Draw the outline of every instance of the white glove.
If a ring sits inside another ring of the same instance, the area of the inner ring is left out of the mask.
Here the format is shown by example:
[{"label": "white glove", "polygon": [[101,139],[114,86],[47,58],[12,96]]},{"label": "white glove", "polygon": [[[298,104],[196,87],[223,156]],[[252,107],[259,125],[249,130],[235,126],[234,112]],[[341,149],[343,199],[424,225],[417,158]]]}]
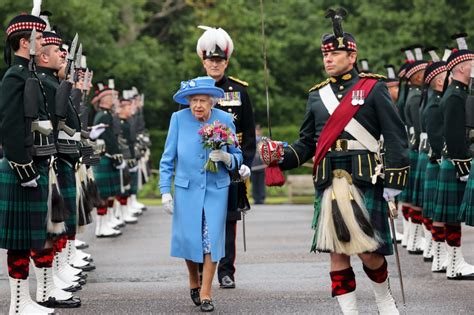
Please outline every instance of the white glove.
[{"label": "white glove", "polygon": [[115,167],[117,170],[123,170],[127,165],[125,161],[121,161],[123,162],[119,165]]},{"label": "white glove", "polygon": [[35,188],[38,186],[37,181],[40,177],[39,175],[38,177],[34,179],[24,183],[21,183],[21,185],[22,187]]},{"label": "white glove", "polygon": [[249,167],[243,164],[242,164],[239,170],[239,173],[242,179],[245,180],[251,175],[251,171]]},{"label": "white glove", "polygon": [[460,181],[465,182],[467,182],[469,178],[469,175],[464,175],[466,176],[462,176],[458,179],[460,179]]},{"label": "white glove", "polygon": [[222,150],[214,150],[210,153],[209,157],[213,162],[217,162],[221,161],[228,167],[230,167],[232,163],[232,155]]},{"label": "white glove", "polygon": [[401,193],[402,191],[397,189],[389,188],[384,188],[383,193],[383,198],[387,201],[393,201],[395,197]]},{"label": "white glove", "polygon": [[89,134],[89,138],[93,140],[95,140],[105,131],[106,125],[102,123],[91,127],[90,133]]},{"label": "white glove", "polygon": [[174,209],[173,199],[172,195],[170,193],[166,193],[162,195],[162,204],[164,208],[165,212],[171,215],[173,214],[173,207]]},{"label": "white glove", "polygon": [[135,166],[129,169],[129,172],[133,172],[131,173],[136,172],[138,171],[138,170],[138,165]]}]

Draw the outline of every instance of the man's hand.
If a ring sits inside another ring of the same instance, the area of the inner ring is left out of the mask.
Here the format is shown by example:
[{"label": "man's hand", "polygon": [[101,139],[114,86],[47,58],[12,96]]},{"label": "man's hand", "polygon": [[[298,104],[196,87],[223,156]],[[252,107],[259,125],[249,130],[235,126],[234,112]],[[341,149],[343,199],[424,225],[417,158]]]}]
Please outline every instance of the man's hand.
[{"label": "man's hand", "polygon": [[387,202],[389,201],[393,201],[395,198],[397,196],[403,191],[391,188],[384,188],[383,193],[383,197]]},{"label": "man's hand", "polygon": [[242,179],[242,180],[246,180],[251,174],[251,171],[249,167],[243,164],[242,164],[239,170],[239,173]]},{"label": "man's hand", "polygon": [[228,167],[230,167],[232,164],[232,155],[222,150],[214,150],[210,153],[209,157],[213,162],[217,162],[221,161],[222,162]]},{"label": "man's hand", "polygon": [[162,202],[165,212],[171,215],[173,214],[173,209],[174,207],[172,194],[166,193],[162,195]]},{"label": "man's hand", "polygon": [[106,127],[108,127],[104,124],[102,123],[91,127],[90,134],[89,132],[89,136],[91,140],[95,140],[104,132]]},{"label": "man's hand", "polygon": [[283,158],[284,153],[283,144],[281,141],[275,141],[268,138],[262,138],[262,141],[258,144],[257,149],[263,163],[267,165],[274,165],[281,161]]},{"label": "man's hand", "polygon": [[115,167],[117,170],[121,170],[126,169],[124,168],[128,165],[127,164],[125,161],[121,161],[123,162],[119,165]]}]

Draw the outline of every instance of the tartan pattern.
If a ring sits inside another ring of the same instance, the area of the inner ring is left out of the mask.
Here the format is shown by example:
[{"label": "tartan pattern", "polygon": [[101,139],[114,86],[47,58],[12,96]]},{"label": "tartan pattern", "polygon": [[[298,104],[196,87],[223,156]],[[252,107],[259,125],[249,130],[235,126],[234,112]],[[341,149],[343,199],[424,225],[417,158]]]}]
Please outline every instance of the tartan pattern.
[{"label": "tartan pattern", "polygon": [[[408,181],[400,196],[399,200],[406,203],[411,203],[412,201],[412,195],[416,172],[410,171],[408,177]],[[409,154],[410,166],[410,170],[416,170],[418,161],[418,152],[413,150],[410,150]]]},{"label": "tartan pattern", "polygon": [[440,167],[438,163],[428,163],[426,168],[426,172],[424,184],[423,205],[423,217],[428,218],[432,218],[436,200],[437,192],[437,188],[439,172]]},{"label": "tartan pattern", "polygon": [[415,173],[415,176],[413,189],[412,194],[412,204],[419,207],[424,207],[423,201],[424,199],[424,185],[427,165],[429,161],[428,154],[423,152],[419,154],[417,166]]},{"label": "tartan pattern", "polygon": [[39,187],[33,188],[25,188],[20,185],[15,174],[11,169],[6,158],[0,161],[0,248],[18,250],[43,249],[47,236],[47,228],[46,221],[48,209],[47,205],[48,193],[48,161],[35,162],[40,177],[37,181]]},{"label": "tartan pattern", "polygon": [[115,169],[110,158],[103,156],[100,161],[99,165],[93,167],[94,175],[100,196],[104,199],[115,196],[120,194],[120,175],[119,171]]},{"label": "tartan pattern", "polygon": [[460,208],[463,195],[466,184],[458,180],[455,167],[450,160],[443,159],[440,167],[439,176],[438,188],[434,211],[432,218],[434,222],[455,223],[459,223],[460,222],[458,218],[460,213]]},{"label": "tartan pattern", "polygon": [[335,271],[330,272],[332,294],[332,298],[333,297],[346,294],[355,291],[356,285],[355,275],[351,266],[349,268],[341,270]]},{"label": "tartan pattern", "polygon": [[136,195],[138,191],[138,172],[132,172],[130,173],[131,179],[131,187],[129,191],[129,192],[132,196],[134,194]]},{"label": "tartan pattern", "polygon": [[64,200],[65,207],[68,211],[69,215],[65,221],[66,227],[66,235],[71,236],[76,235],[77,221],[76,189],[75,173],[72,167],[66,162],[58,158],[57,163],[57,169],[58,175],[57,175],[60,192]]},{"label": "tartan pattern", "polygon": [[470,226],[474,226],[474,163],[471,163],[470,175],[466,186],[464,195],[461,207],[459,220],[465,222],[465,224]]},{"label": "tartan pattern", "polygon": [[[361,185],[357,186],[364,199],[366,207],[370,217],[371,223],[380,240],[380,247],[374,252],[383,255],[392,255],[393,253],[392,240],[389,227],[388,218],[388,205],[383,198],[383,185],[379,183],[367,186]],[[314,208],[313,229],[316,231],[313,238],[312,251],[317,251],[318,249],[314,247],[317,242],[318,222],[321,204],[321,200],[324,190],[317,190],[315,199]],[[352,174],[352,156],[345,157],[331,158],[331,166],[332,170],[339,169],[343,169]]]}]

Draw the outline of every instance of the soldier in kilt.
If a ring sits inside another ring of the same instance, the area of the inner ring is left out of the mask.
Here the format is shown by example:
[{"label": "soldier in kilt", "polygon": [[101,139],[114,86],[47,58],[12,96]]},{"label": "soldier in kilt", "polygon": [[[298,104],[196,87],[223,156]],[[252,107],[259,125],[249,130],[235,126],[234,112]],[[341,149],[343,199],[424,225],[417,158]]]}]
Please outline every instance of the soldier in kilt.
[{"label": "soldier in kilt", "polygon": [[110,79],[109,86],[105,86],[101,83],[98,83],[98,89],[95,96],[90,103],[97,106],[97,112],[94,118],[93,124],[105,126],[105,131],[97,138],[103,140],[105,144],[105,154],[101,159],[99,165],[93,167],[96,183],[100,196],[106,203],[106,205],[97,209],[96,237],[115,237],[121,235],[121,231],[117,228],[124,225],[123,221],[117,220],[113,214],[114,198],[120,194],[121,183],[120,171],[127,166],[120,151],[116,135],[114,129],[114,119],[112,115],[113,106],[117,98],[117,93],[114,89],[113,80]]},{"label": "soldier in kilt", "polygon": [[134,191],[136,194],[138,175],[137,173],[138,169],[138,165],[135,159],[134,148],[134,142],[131,136],[130,124],[129,120],[132,113],[132,98],[128,91],[124,91],[125,93],[121,99],[117,110],[117,114],[119,119],[120,128],[120,132],[118,136],[118,143],[124,160],[127,164],[127,166],[123,171],[123,175],[128,174],[123,178],[129,178],[128,183],[124,183],[124,188],[117,197],[120,204],[120,217],[126,224],[133,224],[138,222],[137,216],[143,212],[139,209],[136,209],[131,206],[129,198],[131,194],[132,186]]},{"label": "soldier in kilt", "polygon": [[466,128],[462,122],[466,122],[465,107],[474,53],[468,49],[464,39],[465,33],[454,37],[458,42],[459,50],[453,51],[447,61],[447,70],[452,76],[452,81],[445,91],[440,103],[440,107],[443,117],[443,135],[445,143],[442,153],[442,159],[439,172],[439,178],[436,202],[433,214],[433,222],[445,222],[445,234],[448,257],[446,274],[448,279],[455,280],[474,280],[474,266],[469,264],[464,260],[461,248],[461,230],[460,209],[463,196],[470,169],[471,159],[466,137]]},{"label": "soldier in kilt", "polygon": [[[313,224],[315,228],[312,250],[330,253],[331,265],[332,296],[336,297],[344,314],[354,314],[358,312],[355,291],[356,283],[350,260],[351,256],[356,255],[362,260],[365,272],[371,281],[380,314],[399,314],[390,290],[386,257],[394,252],[388,224],[388,208],[386,200],[393,201],[403,188],[407,180],[409,166],[407,137],[403,124],[393,106],[386,85],[378,80],[381,76],[373,74],[359,74],[354,67],[357,57],[357,45],[352,34],[342,32],[341,20],[344,12],[338,11],[329,10],[327,15],[333,18],[334,34],[323,35],[321,46],[325,71],[332,77],[310,89],[304,121],[300,129],[300,138],[293,144],[284,148],[281,142],[267,140],[259,149],[263,161],[273,167],[278,167],[283,170],[295,168],[314,157],[313,175],[316,194]],[[379,140],[382,134],[386,143],[384,161],[380,156]],[[353,124],[357,124],[368,132],[362,134],[352,128]],[[385,172],[384,180],[378,176]]]},{"label": "soldier in kilt", "polygon": [[[56,241],[55,264],[54,274],[62,280],[74,284],[81,280],[81,269],[66,270],[65,263],[66,252],[59,246],[75,238],[77,221],[76,206],[76,188],[74,168],[80,156],[75,138],[66,134],[63,129],[58,129],[59,120],[64,120],[67,126],[78,136],[77,127],[80,131],[80,123],[73,109],[69,103],[68,94],[64,99],[62,104],[58,104],[56,96],[59,85],[58,72],[64,63],[63,55],[59,48],[62,43],[62,38],[58,34],[46,30],[43,34],[44,44],[37,58],[37,65],[38,77],[41,82],[52,122],[58,152],[56,161],[57,182],[64,206],[52,213],[53,218],[58,215],[64,217],[66,226],[66,231],[60,235]],[[50,307],[57,307],[74,308],[81,306],[81,300],[70,293],[62,290],[56,286],[53,280],[53,270],[52,265],[46,266],[44,265],[40,267],[36,266],[35,270],[37,277],[37,297],[38,301]],[[57,115],[63,109],[64,117]],[[62,260],[60,256],[65,256]]]},{"label": "soldier in kilt", "polygon": [[[51,265],[53,259],[52,246],[48,231],[53,231],[50,208],[48,206],[49,190],[50,162],[52,155],[56,153],[53,136],[51,135],[52,127],[38,81],[33,79],[37,76],[34,70],[34,56],[30,56],[30,44],[35,52],[39,52],[43,43],[42,34],[47,24],[36,15],[23,14],[15,17],[11,20],[6,31],[7,38],[5,54],[6,63],[10,66],[3,78],[0,90],[0,110],[2,114],[0,124],[1,143],[4,150],[4,156],[0,163],[0,248],[7,249],[9,278],[11,293],[10,314],[49,314],[54,312],[52,308],[47,308],[33,302],[30,296],[28,284],[30,254],[36,266]],[[38,102],[25,102],[24,95],[36,93]],[[12,49],[14,53],[13,63],[11,63],[11,53]],[[35,10],[35,14],[39,14],[39,10]],[[54,227],[62,228],[60,224]]]},{"label": "soldier in kilt", "polygon": [[421,129],[420,118],[420,106],[422,94],[421,89],[423,82],[424,70],[427,66],[427,62],[423,60],[421,47],[414,47],[415,58],[407,68],[406,77],[411,85],[410,85],[404,110],[405,116],[405,121],[410,137],[410,168],[411,170],[407,185],[399,198],[405,206],[409,208],[410,221],[408,227],[408,232],[407,249],[410,254],[422,254],[424,249],[422,219],[422,207],[413,204],[413,195],[415,192],[415,185],[416,171],[418,167],[419,150]]},{"label": "soldier in kilt", "polygon": [[[429,160],[426,169],[426,173],[424,181],[423,208],[423,217],[432,219],[436,200],[439,171],[439,167],[441,160],[442,147],[444,142],[442,128],[439,127],[443,125],[443,116],[439,105],[441,100],[446,76],[446,61],[450,53],[448,49],[448,53],[443,57],[443,61],[435,61],[427,66],[424,77],[425,84],[430,86],[432,92],[428,97],[426,104],[422,113],[422,122],[426,129],[429,152],[428,156]],[[432,236],[432,246],[433,260],[431,268],[432,272],[445,272],[447,264],[447,257],[445,243],[444,222],[432,222],[431,234]]]}]

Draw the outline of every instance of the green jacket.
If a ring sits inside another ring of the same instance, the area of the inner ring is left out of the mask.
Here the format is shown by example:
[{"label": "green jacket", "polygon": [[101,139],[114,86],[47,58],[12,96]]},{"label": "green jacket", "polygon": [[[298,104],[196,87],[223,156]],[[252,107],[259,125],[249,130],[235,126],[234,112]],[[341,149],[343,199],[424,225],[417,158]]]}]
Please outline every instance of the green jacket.
[{"label": "green jacket", "polygon": [[411,149],[417,151],[419,146],[419,142],[421,130],[420,115],[420,103],[422,95],[421,88],[420,86],[411,85],[409,88],[407,97],[404,109],[405,117],[405,123],[407,127],[409,132]]},{"label": "green jacket", "polygon": [[433,162],[441,158],[441,154],[443,147],[443,129],[440,127],[443,126],[443,115],[439,105],[441,100],[442,93],[434,90],[430,97],[429,95],[426,105],[422,113],[422,119],[423,125],[426,129],[428,137],[428,142],[431,148],[431,152],[430,159]]},{"label": "green jacket", "polygon": [[[409,169],[407,136],[402,122],[393,106],[388,90],[384,82],[377,82],[370,94],[366,96],[365,101],[354,117],[375,139],[379,139],[382,134],[385,142],[385,172],[392,176],[385,176],[385,186],[402,190]],[[359,81],[359,75],[354,69],[348,73],[339,77],[329,79],[324,82],[313,87],[310,91],[303,122],[300,129],[300,136],[298,140],[284,150],[284,158],[279,167],[284,170],[295,168],[310,160],[314,155],[319,136],[327,121],[330,116],[321,99],[319,89],[329,84],[339,100]],[[327,153],[326,158],[346,156],[364,156],[364,162],[361,167],[367,167],[363,174],[373,174],[375,163],[372,156],[367,159],[368,151],[364,150],[341,152],[332,151]],[[351,135],[344,131],[339,135],[339,139],[355,140]],[[376,75],[372,77],[381,77]]]},{"label": "green jacket", "polygon": [[456,167],[459,176],[464,176],[469,174],[471,156],[469,151],[468,140],[466,136],[466,130],[465,123],[466,119],[465,115],[465,105],[468,94],[468,86],[456,80],[453,80],[446,90],[441,100],[440,105],[443,115],[443,133],[446,149],[443,153],[443,156],[452,160]]},{"label": "green jacket", "polygon": [[109,125],[101,135],[100,135],[99,139],[103,139],[105,143],[106,149],[106,153],[111,154],[109,155],[121,154],[121,151],[119,147],[117,138],[114,132],[114,120],[112,115],[109,110],[101,109],[95,114],[93,126],[101,123]]}]

